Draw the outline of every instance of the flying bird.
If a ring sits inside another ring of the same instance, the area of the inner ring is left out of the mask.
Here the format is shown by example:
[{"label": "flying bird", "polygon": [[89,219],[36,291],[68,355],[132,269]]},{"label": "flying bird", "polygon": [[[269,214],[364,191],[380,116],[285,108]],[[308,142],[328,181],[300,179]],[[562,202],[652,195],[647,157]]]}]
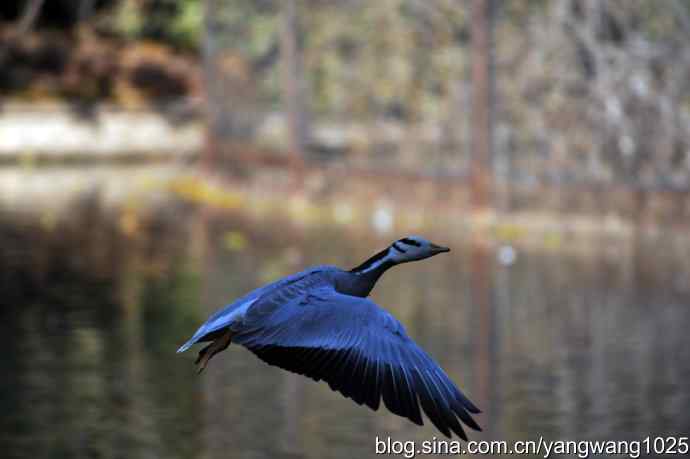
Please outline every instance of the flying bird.
[{"label": "flying bird", "polygon": [[423,426],[420,407],[440,432],[451,438],[451,431],[467,441],[461,422],[477,431],[482,430],[469,413],[480,413],[479,409],[462,393],[433,359],[408,336],[403,326],[394,316],[367,298],[380,276],[391,267],[402,263],[425,259],[450,250],[417,236],[410,236],[396,241],[358,266],[348,271],[332,266],[317,266],[279,280],[249,293],[213,314],[177,352],[184,352],[197,342],[211,342],[198,352],[196,362],[200,374],[212,357],[226,349],[231,342],[242,345],[269,364],[328,383],[331,388],[360,405],[364,404],[377,411],[381,400],[390,411]]}]

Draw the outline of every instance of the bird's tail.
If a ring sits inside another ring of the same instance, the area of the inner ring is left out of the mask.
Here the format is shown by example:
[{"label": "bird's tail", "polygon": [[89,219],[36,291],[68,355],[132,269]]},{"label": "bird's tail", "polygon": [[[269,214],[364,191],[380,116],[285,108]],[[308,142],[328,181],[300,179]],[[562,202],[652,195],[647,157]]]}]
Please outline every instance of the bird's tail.
[{"label": "bird's tail", "polygon": [[196,338],[192,338],[182,345],[176,352],[179,353],[185,352],[188,349],[196,342]]}]

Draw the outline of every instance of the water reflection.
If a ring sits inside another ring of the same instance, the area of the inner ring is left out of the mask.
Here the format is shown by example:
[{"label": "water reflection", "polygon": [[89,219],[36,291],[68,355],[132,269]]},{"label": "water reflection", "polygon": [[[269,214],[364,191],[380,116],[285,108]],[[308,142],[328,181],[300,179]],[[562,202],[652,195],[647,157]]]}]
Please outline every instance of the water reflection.
[{"label": "water reflection", "polygon": [[[320,262],[351,267],[388,242],[338,227],[304,228],[284,222],[254,222],[239,215],[215,215],[181,207],[139,218],[137,233],[87,200],[76,214],[79,218],[44,226],[3,215],[0,224],[0,280],[4,294],[0,328],[5,341],[0,398],[0,447],[5,457],[154,457],[177,458],[280,457],[372,457],[375,435],[420,440],[438,435],[431,426],[419,427],[385,412],[373,413],[330,391],[328,387],[268,366],[243,349],[234,346],[213,362],[202,378],[194,375],[193,355],[175,355],[175,349],[211,311],[235,297],[271,279]],[[656,434],[687,434],[689,430],[690,326],[688,249],[682,241],[637,239],[633,245],[600,241],[601,248],[586,255],[522,252],[510,268],[496,263],[493,246],[436,231],[432,238],[454,246],[450,255],[394,269],[377,286],[372,298],[396,314],[410,332],[486,412],[479,420],[488,430],[472,438],[535,439],[634,439]],[[228,244],[228,234],[242,234],[247,244]]]}]

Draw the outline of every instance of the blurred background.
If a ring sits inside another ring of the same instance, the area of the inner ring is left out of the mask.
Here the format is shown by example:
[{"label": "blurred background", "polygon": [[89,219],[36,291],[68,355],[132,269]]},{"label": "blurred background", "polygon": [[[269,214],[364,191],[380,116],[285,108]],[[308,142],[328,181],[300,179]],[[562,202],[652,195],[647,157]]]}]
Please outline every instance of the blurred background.
[{"label": "blurred background", "polygon": [[266,365],[234,345],[198,377],[193,367],[194,352],[177,356],[175,351],[211,312],[249,290],[310,265],[328,263],[351,268],[398,237],[418,233],[454,249],[449,255],[390,271],[374,290],[373,299],[396,315],[414,337],[485,412],[478,418],[485,431],[472,440],[633,440],[690,433],[690,235],[690,0],[340,0],[22,0],[0,3],[0,327],[6,350],[0,362],[0,447],[3,457],[194,458],[341,458],[374,456],[376,435],[403,441],[441,436],[428,424],[421,428],[384,411],[374,413],[309,380]]}]

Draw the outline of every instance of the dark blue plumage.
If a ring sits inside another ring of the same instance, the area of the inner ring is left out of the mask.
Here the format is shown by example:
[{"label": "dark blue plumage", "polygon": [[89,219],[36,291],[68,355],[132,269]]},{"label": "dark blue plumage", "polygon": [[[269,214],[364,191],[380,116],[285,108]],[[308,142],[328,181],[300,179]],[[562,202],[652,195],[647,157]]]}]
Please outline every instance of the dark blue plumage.
[{"label": "dark blue plumage", "polygon": [[[186,350],[197,341],[214,341],[201,351],[198,361],[202,362],[202,369],[214,354],[223,350],[231,341],[244,346],[269,364],[307,376],[317,381],[324,379],[332,389],[357,402],[377,411],[381,400],[390,411],[422,426],[421,409],[425,412],[433,424],[448,437],[453,432],[463,439],[467,438],[460,421],[475,430],[481,430],[469,413],[479,413],[478,408],[468,400],[438,365],[408,336],[402,324],[388,312],[365,297],[382,272],[394,264],[428,257],[447,249],[436,246],[420,238],[414,238],[408,248],[435,252],[421,255],[412,250],[412,255],[391,248],[391,255],[377,254],[374,261],[362,264],[367,268],[361,271],[346,271],[330,266],[312,268],[251,292],[213,315],[178,352]],[[396,242],[399,246],[404,243],[407,238]]]}]

